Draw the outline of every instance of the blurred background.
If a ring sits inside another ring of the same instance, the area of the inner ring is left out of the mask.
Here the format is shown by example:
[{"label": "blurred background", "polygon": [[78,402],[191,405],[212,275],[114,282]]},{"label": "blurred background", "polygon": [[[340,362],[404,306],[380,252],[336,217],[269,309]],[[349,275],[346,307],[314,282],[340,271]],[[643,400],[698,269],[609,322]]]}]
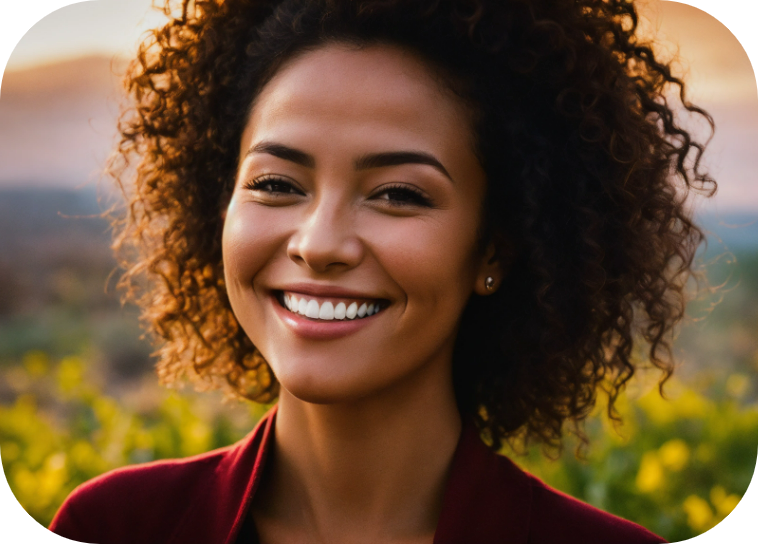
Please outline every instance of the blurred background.
[{"label": "blurred background", "polygon": [[[0,451],[4,472],[17,499],[33,517],[46,526],[67,494],[79,483],[120,465],[195,454],[234,442],[249,432],[267,407],[223,401],[220,394],[160,389],[152,369],[151,346],[141,338],[136,309],[119,305],[108,225],[99,215],[115,198],[111,186],[99,174],[115,140],[115,126],[122,95],[118,78],[143,31],[161,24],[166,16],[150,7],[150,0],[103,0],[69,6],[47,16],[27,33],[11,56],[0,87]],[[598,411],[587,424],[592,443],[584,461],[576,460],[571,439],[559,460],[547,460],[537,448],[513,459],[552,485],[601,508],[637,522],[674,542],[705,532],[732,511],[752,479],[758,445],[758,178],[758,97],[755,77],[747,56],[735,37],[710,15],[684,4],[649,0],[638,4],[642,15],[640,35],[657,39],[661,56],[672,59],[689,84],[689,97],[712,114],[718,126],[704,162],[719,184],[719,193],[709,201],[693,201],[694,214],[709,233],[708,246],[699,259],[716,291],[703,293],[691,304],[674,349],[680,368],[666,389],[668,401],[657,395],[656,375],[640,374],[619,402],[625,424],[615,427]]]}]

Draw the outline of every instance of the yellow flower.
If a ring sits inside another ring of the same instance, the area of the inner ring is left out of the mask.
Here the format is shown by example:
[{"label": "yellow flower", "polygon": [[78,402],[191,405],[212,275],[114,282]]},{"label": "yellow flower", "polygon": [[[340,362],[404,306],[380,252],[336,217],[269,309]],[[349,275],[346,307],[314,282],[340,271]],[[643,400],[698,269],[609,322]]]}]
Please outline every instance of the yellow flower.
[{"label": "yellow flower", "polygon": [[693,391],[689,389],[685,391],[674,401],[676,408],[677,415],[681,418],[691,418],[693,419],[705,417],[713,408],[713,402]]},{"label": "yellow flower", "polygon": [[97,418],[103,426],[113,425],[116,419],[119,415],[119,408],[117,403],[113,399],[106,397],[97,397],[93,403],[93,410]]},{"label": "yellow flower", "polygon": [[713,522],[713,513],[707,501],[696,495],[690,495],[684,500],[683,507],[688,519],[688,525],[693,529],[700,532],[704,531],[711,527]]},{"label": "yellow flower", "polygon": [[653,389],[638,400],[638,404],[644,411],[647,416],[654,424],[661,425],[665,425],[676,420],[677,416],[672,402],[668,400],[661,398],[657,389]]},{"label": "yellow flower", "polygon": [[72,393],[76,388],[82,384],[84,372],[84,363],[79,357],[71,356],[63,359],[60,363],[58,370],[58,385],[61,391],[65,393]]},{"label": "yellow flower", "polygon": [[718,504],[725,499],[727,495],[726,491],[723,486],[717,485],[712,488],[710,492],[710,499],[712,504],[718,508]]},{"label": "yellow flower", "polygon": [[23,505],[26,501],[30,501],[34,495],[37,487],[36,479],[33,473],[25,467],[19,465],[18,467],[13,467],[9,479],[9,483],[17,498]]},{"label": "yellow flower", "polygon": [[672,439],[665,443],[659,450],[659,457],[663,465],[668,469],[677,472],[683,469],[688,463],[690,455],[690,450],[686,443],[680,439]]},{"label": "yellow flower", "polygon": [[734,494],[730,494],[719,504],[718,508],[718,512],[723,518],[730,514],[739,503],[741,499],[738,495]]},{"label": "yellow flower", "polygon": [[52,455],[47,458],[43,467],[37,474],[37,479],[35,493],[35,503],[38,508],[43,508],[48,506],[54,499],[65,483],[68,478],[68,473],[66,469],[66,455],[61,452]]},{"label": "yellow flower", "polygon": [[107,466],[99,455],[90,443],[84,440],[79,440],[71,447],[68,453],[71,462],[74,468],[87,474],[94,474],[107,470]]},{"label": "yellow flower", "polygon": [[136,433],[134,437],[134,444],[137,449],[151,450],[154,448],[155,442],[152,435],[144,429],[139,429]]},{"label": "yellow flower", "polygon": [[635,482],[638,489],[643,492],[650,493],[660,488],[663,482],[664,475],[662,465],[656,453],[657,452],[646,452],[643,456]]},{"label": "yellow flower", "polygon": [[711,489],[710,496],[711,501],[720,517],[726,517],[737,505],[741,499],[737,494],[731,494],[727,495],[726,490],[721,486],[717,485]]},{"label": "yellow flower", "polygon": [[185,423],[180,429],[182,440],[181,449],[184,456],[194,455],[205,451],[210,448],[212,435],[210,427],[200,420]]}]

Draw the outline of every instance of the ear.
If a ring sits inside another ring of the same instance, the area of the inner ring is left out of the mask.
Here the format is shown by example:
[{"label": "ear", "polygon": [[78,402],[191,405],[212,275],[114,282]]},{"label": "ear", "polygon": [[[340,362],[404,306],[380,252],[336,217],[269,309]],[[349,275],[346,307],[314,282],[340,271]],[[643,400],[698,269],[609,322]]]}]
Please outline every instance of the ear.
[{"label": "ear", "polygon": [[485,296],[494,294],[500,286],[504,278],[510,263],[512,253],[512,249],[507,241],[500,236],[492,236],[482,257],[476,278],[474,288],[474,292],[479,295]]}]

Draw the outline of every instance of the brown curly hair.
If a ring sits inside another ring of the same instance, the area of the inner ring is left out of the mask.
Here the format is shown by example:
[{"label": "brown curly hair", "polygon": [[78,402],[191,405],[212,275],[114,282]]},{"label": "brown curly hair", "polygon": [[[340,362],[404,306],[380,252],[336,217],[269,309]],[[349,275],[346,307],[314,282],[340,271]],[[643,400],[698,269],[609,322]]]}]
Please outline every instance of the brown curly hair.
[{"label": "brown curly hair", "polygon": [[713,126],[711,116],[685,99],[685,86],[654,53],[652,46],[637,40],[637,10],[629,0],[184,0],[179,14],[143,42],[125,77],[133,102],[120,121],[121,141],[110,168],[127,197],[127,211],[117,222],[114,246],[121,258],[126,297],[141,305],[145,322],[159,340],[157,372],[164,384],[186,376],[206,387],[224,387],[242,397],[266,403],[277,398],[277,381],[232,314],[223,279],[221,240],[224,210],[234,184],[241,136],[253,99],[284,61],[299,53],[336,40],[355,44],[390,43],[414,50],[441,74],[451,90],[472,107],[478,155],[488,177],[483,233],[483,240],[507,240],[508,278],[494,296],[472,298],[464,311],[453,360],[454,383],[460,412],[475,418],[487,442],[497,450],[504,441],[537,440],[548,446],[560,446],[567,422],[581,435],[581,423],[595,404],[600,387],[608,390],[608,413],[615,418],[614,401],[640,364],[639,345],[646,346],[648,362],[662,371],[661,385],[672,373],[671,332],[684,313],[685,285],[704,234],[692,221],[684,202],[690,190],[713,194],[716,183],[698,168],[704,146],[676,122],[672,97]]}]

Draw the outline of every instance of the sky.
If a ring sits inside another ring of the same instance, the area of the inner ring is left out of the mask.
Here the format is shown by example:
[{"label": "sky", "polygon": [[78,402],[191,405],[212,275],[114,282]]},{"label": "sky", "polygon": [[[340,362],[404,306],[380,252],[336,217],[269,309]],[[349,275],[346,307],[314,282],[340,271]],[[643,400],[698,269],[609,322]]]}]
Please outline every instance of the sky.
[{"label": "sky", "polygon": [[[724,25],[704,12],[683,4],[653,0],[637,0],[642,14],[641,23],[644,35],[655,35],[663,51],[670,55],[679,54],[679,65],[689,84],[690,99],[710,110],[717,122],[717,131],[706,156],[706,164],[716,178],[724,180],[718,195],[708,205],[728,209],[749,209],[758,211],[758,184],[755,180],[758,164],[753,142],[758,140],[758,90],[749,58],[737,39]],[[32,183],[70,185],[90,179],[111,146],[107,127],[113,126],[114,106],[90,110],[79,104],[83,116],[76,127],[71,123],[64,125],[57,114],[53,115],[36,107],[24,118],[16,104],[0,101],[0,186]],[[35,67],[92,54],[131,56],[145,31],[164,22],[166,16],[151,7],[151,0],[97,0],[82,2],[61,8],[45,17],[30,28],[17,44],[9,58],[6,73],[9,80],[16,74]],[[46,157],[30,160],[37,152],[33,143],[39,141],[45,114],[57,119],[46,136],[71,134],[77,148],[51,147]],[[707,8],[715,13],[734,0],[720,0]],[[735,19],[733,9],[726,18],[735,29],[745,17]],[[96,127],[97,134],[83,125],[83,120]],[[4,120],[9,130],[4,137],[2,133]],[[1,4],[10,4],[9,0],[0,0]]]},{"label": "sky", "polygon": [[151,8],[151,0],[97,0],[81,2],[64,7],[51,13],[38,22],[27,32],[16,46],[7,63],[7,70],[16,70],[85,55],[97,54],[116,54],[129,55],[144,32],[165,22],[166,18],[160,11]]},{"label": "sky", "polygon": [[[54,11],[32,26],[16,45],[5,68],[12,71],[95,53],[128,56],[135,50],[136,44],[146,30],[156,27],[166,20],[165,15],[151,6],[153,0],[89,0],[70,5]],[[705,89],[716,88],[716,92],[737,93],[743,96],[750,92],[756,95],[755,78],[750,82],[744,77],[739,81],[729,75],[735,67],[732,61],[724,62],[723,43],[740,44],[728,29],[712,17],[692,15],[696,9],[673,2],[661,2],[657,0],[637,0],[643,15],[641,24],[646,35],[654,33],[673,49],[676,43],[681,42],[688,61],[696,66],[704,66],[706,70],[696,70],[694,84]],[[741,62],[747,68],[742,75],[750,70],[750,62],[743,51]],[[716,70],[720,77],[702,78],[703,72],[711,73]],[[673,19],[665,17],[667,11],[676,15]]]}]

